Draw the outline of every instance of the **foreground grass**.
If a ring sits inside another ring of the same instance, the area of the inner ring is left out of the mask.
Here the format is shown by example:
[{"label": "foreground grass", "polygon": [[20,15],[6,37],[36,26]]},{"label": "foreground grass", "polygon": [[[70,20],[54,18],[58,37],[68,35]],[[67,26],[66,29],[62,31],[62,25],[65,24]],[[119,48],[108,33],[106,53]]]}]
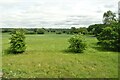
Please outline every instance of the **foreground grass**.
[{"label": "foreground grass", "polygon": [[66,34],[59,35],[55,34],[39,35],[26,35],[27,50],[26,51],[24,54],[20,54],[14,55],[10,54],[6,54],[5,50],[8,48],[9,44],[9,35],[5,35],[4,33],[3,38],[3,59],[2,57],[3,64],[3,68],[4,76],[2,77],[15,78],[20,78],[18,77],[27,78],[45,78],[43,77],[52,78],[60,78],[58,77],[67,78],[117,78],[118,76],[118,54],[117,52],[103,51],[100,47],[96,45],[97,40],[95,37],[87,36],[86,35],[86,40],[88,44],[88,46],[85,52],[81,54],[77,54],[65,52],[65,51],[69,45],[68,43],[68,39],[69,39],[71,35],[64,35]]}]

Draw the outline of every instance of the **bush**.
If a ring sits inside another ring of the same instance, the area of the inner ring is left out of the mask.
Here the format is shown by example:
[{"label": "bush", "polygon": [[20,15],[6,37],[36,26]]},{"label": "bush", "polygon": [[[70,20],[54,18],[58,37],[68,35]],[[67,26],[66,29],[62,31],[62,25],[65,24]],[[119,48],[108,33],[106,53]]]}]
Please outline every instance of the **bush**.
[{"label": "bush", "polygon": [[24,31],[21,29],[16,29],[11,33],[10,44],[10,48],[9,49],[10,53],[15,53],[13,54],[22,53],[24,52],[26,48],[25,44],[25,40]]},{"label": "bush", "polygon": [[83,39],[82,35],[75,35],[69,39],[70,47],[69,45],[69,50],[72,52],[78,53],[82,53],[86,48],[86,44],[83,40]]}]

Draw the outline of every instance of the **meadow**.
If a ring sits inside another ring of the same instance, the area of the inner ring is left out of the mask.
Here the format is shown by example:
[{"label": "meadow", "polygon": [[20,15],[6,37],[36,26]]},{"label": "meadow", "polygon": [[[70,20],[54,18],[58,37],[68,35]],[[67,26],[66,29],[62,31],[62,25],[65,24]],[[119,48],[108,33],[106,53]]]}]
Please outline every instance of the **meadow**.
[{"label": "meadow", "polygon": [[69,52],[66,51],[69,45],[68,40],[72,35],[64,34],[46,34],[40,35],[36,34],[30,35],[26,35],[26,39],[27,49],[23,54],[8,54],[7,55],[6,50],[9,46],[9,39],[10,35],[6,34],[3,34],[2,37],[2,67],[4,75],[2,76],[5,78],[117,78],[118,76],[118,52],[107,51],[102,49],[101,47],[96,44],[98,40],[94,37],[90,35],[83,36],[86,38],[87,45],[87,49],[82,53],[77,54]]}]

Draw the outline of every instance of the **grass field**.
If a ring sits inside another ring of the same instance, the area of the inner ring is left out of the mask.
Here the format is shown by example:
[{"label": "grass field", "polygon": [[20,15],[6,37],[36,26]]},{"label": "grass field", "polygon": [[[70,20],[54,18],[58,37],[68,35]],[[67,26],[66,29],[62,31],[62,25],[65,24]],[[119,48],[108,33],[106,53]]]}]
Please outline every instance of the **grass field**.
[{"label": "grass field", "polygon": [[6,54],[5,50],[9,47],[9,35],[7,34],[3,34],[2,43],[3,49],[2,51],[3,55],[2,59],[3,67],[3,73],[4,73],[3,77],[14,78],[21,78],[19,77],[26,78],[70,78],[117,78],[118,76],[118,53],[116,52],[107,51],[103,50],[98,46],[96,45],[97,41],[98,40],[94,37],[90,36],[85,36],[88,44],[87,46],[88,46],[84,53],[80,54],[69,53],[65,51],[69,45],[68,40],[71,36],[72,35],[62,34],[61,35],[55,34],[35,35],[26,35],[26,39],[27,49],[25,53],[23,54],[19,54],[15,55],[11,54]]}]

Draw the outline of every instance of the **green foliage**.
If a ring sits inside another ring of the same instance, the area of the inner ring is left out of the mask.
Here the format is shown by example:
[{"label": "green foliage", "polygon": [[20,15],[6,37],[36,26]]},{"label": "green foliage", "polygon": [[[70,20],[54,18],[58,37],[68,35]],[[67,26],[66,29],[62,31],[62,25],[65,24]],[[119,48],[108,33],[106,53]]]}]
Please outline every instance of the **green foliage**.
[{"label": "green foliage", "polygon": [[78,34],[78,30],[74,27],[71,27],[70,33],[73,34]]},{"label": "green foliage", "polygon": [[2,33],[9,33],[14,30],[11,28],[2,28]]},{"label": "green foliage", "polygon": [[83,27],[82,27],[78,29],[78,33],[85,34],[87,34],[88,33],[87,28]]},{"label": "green foliage", "polygon": [[117,21],[115,13],[113,13],[113,12],[109,10],[110,11],[105,12],[103,15],[103,23],[105,24],[109,24],[113,23]]},{"label": "green foliage", "polygon": [[86,44],[83,39],[82,35],[75,35],[69,39],[70,47],[69,45],[69,50],[76,53],[80,53],[84,51],[86,48]]},{"label": "green foliage", "polygon": [[99,44],[103,46],[105,49],[114,50],[118,50],[118,46],[120,46],[120,43],[118,43],[120,38],[119,37],[120,34],[118,33],[117,29],[118,29],[116,25],[118,25],[116,24],[114,25],[112,25],[108,27],[104,28],[97,38],[98,38],[99,42]]},{"label": "green foliage", "polygon": [[37,34],[44,34],[45,32],[45,30],[43,29],[37,29]]},{"label": "green foliage", "polygon": [[25,34],[35,34],[34,30],[30,29],[24,29]]},{"label": "green foliage", "polygon": [[10,44],[10,48],[9,49],[10,53],[15,53],[13,54],[22,53],[24,52],[26,48],[25,44],[25,40],[24,31],[21,29],[16,29],[11,33]]},{"label": "green foliage", "polygon": [[119,38],[120,34],[120,30],[119,32],[120,24],[119,26],[120,23],[117,23],[116,16],[113,12],[109,11],[108,11],[104,13],[103,16],[103,20],[104,24],[99,24],[91,25],[88,27],[88,31],[92,33],[96,36],[99,41],[98,44],[102,45],[102,47],[106,49],[120,51],[119,49],[120,47],[120,36]]},{"label": "green foliage", "polygon": [[88,32],[89,32],[94,35],[97,36],[98,36],[103,29],[104,28],[108,25],[100,24],[93,24],[95,25],[91,25],[87,28]]},{"label": "green foliage", "polygon": [[116,40],[116,46],[118,51],[120,52],[120,22],[119,22],[116,28],[117,32],[118,32],[118,36]]}]

